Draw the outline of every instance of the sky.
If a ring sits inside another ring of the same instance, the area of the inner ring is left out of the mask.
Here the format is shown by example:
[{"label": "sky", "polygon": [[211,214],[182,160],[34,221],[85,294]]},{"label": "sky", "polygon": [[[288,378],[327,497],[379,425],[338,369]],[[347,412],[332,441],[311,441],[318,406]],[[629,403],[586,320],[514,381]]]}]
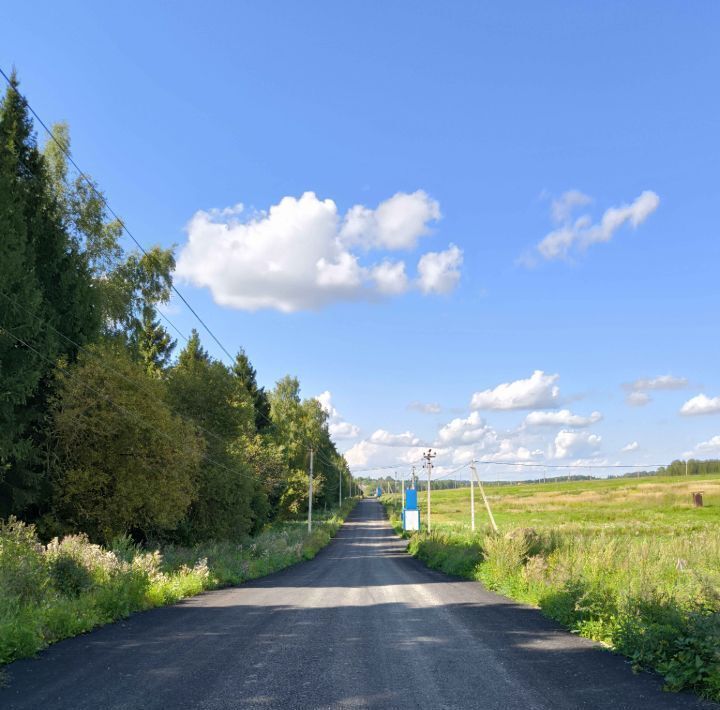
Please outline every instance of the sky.
[{"label": "sky", "polygon": [[[654,465],[685,457],[720,457],[718,166],[720,162],[720,4],[715,2],[495,3],[397,1],[297,2],[15,3],[0,26],[0,67],[17,67],[23,92],[45,122],[68,121],[76,162],[97,180],[140,243],[177,247],[176,285],[231,352],[244,346],[266,388],[287,373],[299,376],[304,397],[318,396],[330,415],[331,431],[355,471],[405,474],[428,446],[437,450],[436,473],[443,476],[477,458],[481,475],[512,479],[529,475],[518,463],[540,463],[550,476],[569,472],[560,466]],[[164,312],[183,333],[199,325],[182,304],[172,300]],[[210,337],[201,332],[206,348],[222,357]]]}]

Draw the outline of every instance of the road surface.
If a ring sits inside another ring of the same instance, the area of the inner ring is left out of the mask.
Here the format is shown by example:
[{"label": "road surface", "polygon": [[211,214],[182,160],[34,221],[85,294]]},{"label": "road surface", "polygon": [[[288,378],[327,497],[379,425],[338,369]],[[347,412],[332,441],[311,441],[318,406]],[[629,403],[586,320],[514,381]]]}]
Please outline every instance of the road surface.
[{"label": "road surface", "polygon": [[313,560],[239,587],[206,593],[176,605],[139,614],[86,635],[58,643],[35,658],[9,665],[7,686],[0,691],[0,708],[98,710],[102,709],[341,708],[478,708],[504,710],[602,708],[652,710],[718,707],[687,695],[662,693],[660,679],[650,674],[633,675],[627,661],[561,629],[534,610],[484,590],[479,584],[448,577],[428,569],[404,552],[404,544],[388,526],[379,503],[367,499],[359,504],[334,541]]}]

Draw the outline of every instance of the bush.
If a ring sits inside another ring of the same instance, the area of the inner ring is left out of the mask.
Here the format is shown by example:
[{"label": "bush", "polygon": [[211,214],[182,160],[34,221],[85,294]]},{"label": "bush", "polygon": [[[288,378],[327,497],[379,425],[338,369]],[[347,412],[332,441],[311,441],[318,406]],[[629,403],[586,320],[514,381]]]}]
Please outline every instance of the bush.
[{"label": "bush", "polygon": [[78,596],[83,592],[87,591],[92,585],[92,576],[83,564],[73,557],[67,554],[60,554],[50,561],[50,575],[55,589],[61,594],[68,596]]},{"label": "bush", "polygon": [[38,540],[34,528],[12,518],[5,523],[0,520],[0,665],[32,654],[55,641],[82,633],[140,610],[172,603],[207,589],[238,583],[270,573],[302,560],[312,558],[333,536],[356,501],[350,498],[340,511],[315,525],[312,534],[308,535],[304,522],[284,522],[240,543],[212,542],[189,548],[169,546],[161,553],[159,549],[143,551],[128,537],[114,538],[110,551],[92,543],[83,535],[71,535],[43,546]]},{"label": "bush", "polygon": [[10,600],[15,599],[37,602],[42,599],[49,582],[48,570],[43,547],[37,539],[34,526],[25,524],[12,517],[6,522],[0,521],[0,599]]},{"label": "bush", "polygon": [[441,528],[430,535],[420,533],[410,536],[408,550],[431,567],[482,582],[489,588],[540,608],[543,613],[584,636],[606,644],[631,658],[635,669],[655,669],[665,677],[668,690],[691,689],[708,698],[720,701],[720,535],[715,531],[696,534],[691,541],[682,536],[666,539],[640,534],[636,531],[584,534],[578,530],[538,532],[528,528],[518,528],[504,535],[473,533]]}]

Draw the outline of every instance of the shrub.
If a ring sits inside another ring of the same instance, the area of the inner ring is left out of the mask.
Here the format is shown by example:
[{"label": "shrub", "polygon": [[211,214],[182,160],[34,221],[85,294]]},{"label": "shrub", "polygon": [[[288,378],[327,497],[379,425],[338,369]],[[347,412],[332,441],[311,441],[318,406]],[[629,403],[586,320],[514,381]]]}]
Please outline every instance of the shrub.
[{"label": "shrub", "polygon": [[55,589],[60,593],[67,596],[78,596],[83,592],[87,591],[92,585],[92,576],[83,564],[71,555],[63,553],[56,556],[51,560],[49,565],[51,578]]},{"label": "shrub", "polygon": [[43,547],[37,539],[34,526],[26,524],[12,517],[6,522],[0,521],[0,598],[30,601],[38,601],[42,599],[49,582],[48,570]]},{"label": "shrub", "polygon": [[240,543],[224,541],[207,543],[190,548],[169,546],[161,553],[159,549],[143,551],[127,537],[114,538],[111,551],[91,543],[85,535],[74,535],[52,540],[45,548],[37,539],[34,528],[12,518],[5,523],[0,520],[0,665],[33,654],[48,644],[92,629],[140,610],[171,603],[204,590],[248,580],[312,557],[330,540],[356,501],[349,499],[339,513],[318,521],[312,533],[308,536],[304,522],[284,522]]}]

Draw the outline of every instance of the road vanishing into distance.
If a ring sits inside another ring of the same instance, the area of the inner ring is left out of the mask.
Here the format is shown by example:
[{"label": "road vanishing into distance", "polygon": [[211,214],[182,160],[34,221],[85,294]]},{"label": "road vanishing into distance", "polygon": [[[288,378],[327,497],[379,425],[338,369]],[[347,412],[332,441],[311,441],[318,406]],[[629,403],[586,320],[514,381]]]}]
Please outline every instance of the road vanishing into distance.
[{"label": "road vanishing into distance", "polygon": [[313,560],[238,587],[205,593],[173,606],[144,612],[91,633],[55,644],[37,657],[9,665],[5,687],[0,692],[0,709],[52,710],[57,708],[98,709],[348,708],[478,708],[504,710],[602,708],[652,710],[719,707],[690,695],[663,693],[661,679],[651,674],[633,674],[627,661],[586,640],[566,632],[534,610],[487,591],[475,582],[458,580],[430,570],[404,552],[404,544],[386,522],[380,504],[369,499],[359,503],[333,542]]}]

